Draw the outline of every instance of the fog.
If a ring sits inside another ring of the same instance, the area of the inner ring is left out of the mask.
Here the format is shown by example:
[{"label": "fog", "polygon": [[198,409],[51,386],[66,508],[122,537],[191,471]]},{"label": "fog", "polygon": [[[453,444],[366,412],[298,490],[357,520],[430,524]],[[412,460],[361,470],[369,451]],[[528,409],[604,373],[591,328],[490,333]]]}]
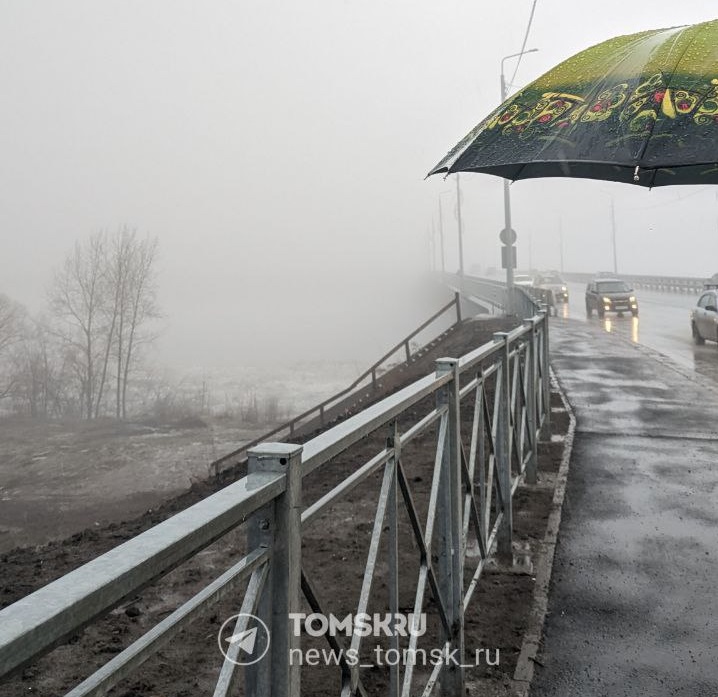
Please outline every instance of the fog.
[{"label": "fog", "polygon": [[[437,308],[441,299],[425,289],[422,274],[431,267],[429,234],[443,200],[447,267],[457,268],[454,178],[423,177],[448,149],[498,103],[500,58],[520,50],[532,2],[519,0],[509,6],[471,1],[413,1],[185,2],[176,0],[92,2],[6,0],[0,7],[0,151],[0,290],[36,312],[43,308],[48,281],[75,241],[98,231],[128,226],[159,239],[159,283],[163,330],[158,346],[160,360],[172,365],[221,365],[314,359],[370,361]],[[614,199],[620,272],[708,275],[718,270],[718,198],[714,188],[667,188],[653,191],[601,182],[550,179],[512,184],[514,226],[518,233],[519,267],[559,267],[559,228],[563,229],[565,270],[588,271],[611,267],[610,202]],[[515,90],[581,49],[615,35],[712,19],[706,2],[608,1],[593,5],[538,0],[528,45],[540,51],[524,56],[511,87]],[[498,232],[503,226],[502,180],[484,175],[463,175],[466,268],[500,267]],[[510,80],[515,60],[505,65]]]}]

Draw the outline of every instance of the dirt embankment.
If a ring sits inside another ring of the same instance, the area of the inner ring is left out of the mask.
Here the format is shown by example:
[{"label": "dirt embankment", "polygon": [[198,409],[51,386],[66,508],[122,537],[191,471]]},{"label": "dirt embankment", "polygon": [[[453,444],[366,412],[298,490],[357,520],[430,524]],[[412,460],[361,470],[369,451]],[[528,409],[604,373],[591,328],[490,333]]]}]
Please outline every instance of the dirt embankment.
[{"label": "dirt embankment", "polygon": [[[20,674],[0,682],[0,697],[28,694],[54,695],[63,693],[117,653],[237,560],[244,550],[244,535],[236,530],[125,603]],[[335,505],[303,533],[303,567],[319,591],[326,610],[340,617],[356,610],[374,519],[381,476],[380,472]],[[64,540],[37,547],[14,549],[1,556],[0,606],[6,606],[61,575],[130,538],[224,486],[226,481],[211,480],[195,481],[190,490],[132,520],[91,527]],[[522,570],[488,567],[475,593],[466,622],[466,646],[472,657],[477,648],[500,651],[500,664],[490,666],[486,660],[468,672],[471,679],[485,684],[488,694],[506,694],[522,641],[533,592],[534,579],[530,565]],[[122,697],[186,696],[211,693],[221,662],[216,637],[223,620],[239,611],[240,598],[221,603],[151,659],[132,677],[111,692]],[[560,443],[542,444],[539,462],[540,479],[538,487],[520,487],[515,498],[515,545],[530,557],[544,536],[552,494],[551,482],[563,452]],[[436,357],[460,355],[491,338],[492,333],[504,327],[499,320],[469,322],[413,364],[384,381],[384,389],[392,390],[431,370]],[[305,503],[311,503],[385,446],[387,431],[381,428],[305,479],[304,490]],[[434,463],[436,433],[431,432],[407,445],[401,455],[420,518],[424,523]],[[400,506],[400,608],[407,613],[413,610],[420,555],[405,508]],[[303,693],[320,696],[338,695],[339,672],[336,668],[303,667]],[[387,606],[386,550],[382,548],[369,611],[383,612]],[[385,694],[387,668],[379,665],[362,673],[369,695]],[[405,414],[399,426],[402,431],[431,409],[434,398],[428,398]],[[464,409],[461,430],[467,443],[472,423],[472,409]],[[426,641],[437,638],[438,625],[430,619]],[[434,606],[428,587],[424,606],[429,614]],[[467,582],[477,560],[467,562]],[[306,648],[324,645],[307,639]]]}]

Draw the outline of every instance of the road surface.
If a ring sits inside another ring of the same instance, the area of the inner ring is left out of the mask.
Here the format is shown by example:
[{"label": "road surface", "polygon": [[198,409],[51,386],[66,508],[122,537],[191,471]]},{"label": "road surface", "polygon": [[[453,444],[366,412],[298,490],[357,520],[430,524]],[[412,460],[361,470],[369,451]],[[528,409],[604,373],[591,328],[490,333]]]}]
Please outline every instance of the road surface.
[{"label": "road surface", "polygon": [[606,333],[615,335],[654,350],[668,357],[684,370],[701,375],[718,383],[718,344],[709,342],[702,346],[694,345],[691,337],[689,316],[691,308],[696,305],[697,295],[652,292],[638,289],[635,293],[639,304],[639,317],[608,315],[601,321],[595,314],[588,320],[586,316],[584,298],[585,284],[569,283],[570,300],[567,306],[558,303],[559,318],[571,318],[599,327]]},{"label": "road surface", "polygon": [[577,426],[556,556],[543,645],[531,697],[664,697],[716,697],[718,692],[718,456],[718,348],[714,343],[693,347],[687,317],[695,297],[639,292],[640,318],[585,319],[582,287],[573,285],[571,303],[551,325],[551,361],[576,413]]}]

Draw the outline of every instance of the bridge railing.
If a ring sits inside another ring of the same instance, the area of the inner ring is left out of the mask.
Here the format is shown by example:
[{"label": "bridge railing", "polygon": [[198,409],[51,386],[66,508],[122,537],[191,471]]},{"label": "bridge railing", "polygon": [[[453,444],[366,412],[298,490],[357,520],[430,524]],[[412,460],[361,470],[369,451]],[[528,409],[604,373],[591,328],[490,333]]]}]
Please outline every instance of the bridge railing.
[{"label": "bridge railing", "polygon": [[[635,288],[664,292],[687,293],[698,294],[703,290],[707,279],[695,277],[646,275],[626,274],[613,274],[612,277],[625,281]],[[580,273],[563,273],[563,277],[569,281],[587,283],[596,277],[596,274]]]},{"label": "bridge railing", "polygon": [[533,316],[542,309],[542,304],[550,305],[552,301],[549,293],[540,289],[515,286],[509,291],[505,282],[464,274],[444,274],[444,281],[451,288],[464,297],[478,305],[487,306],[491,312],[499,311],[524,318]]},{"label": "bridge railing", "polygon": [[[264,443],[249,451],[249,475],[0,611],[0,676],[21,669],[218,539],[245,523],[248,545],[241,559],[68,693],[70,697],[101,695],[123,680],[190,623],[229,594],[243,598],[233,636],[252,630],[249,614],[264,621],[272,637],[264,642],[265,658],[244,670],[245,695],[257,697],[299,697],[301,665],[289,657],[303,645],[289,614],[301,612],[301,593],[315,614],[327,612],[315,572],[301,556],[305,529],[320,522],[323,513],[377,473],[382,480],[355,616],[370,611],[371,588],[380,580],[388,586],[388,613],[399,616],[399,579],[405,588],[407,569],[399,555],[414,553],[419,573],[411,578],[414,618],[428,610],[427,597],[431,593],[439,628],[433,639],[442,659],[426,668],[410,662],[388,668],[386,695],[432,694],[437,683],[443,695],[464,694],[464,624],[473,594],[494,548],[504,560],[512,560],[512,496],[521,481],[536,482],[538,433],[549,425],[548,317],[542,313],[461,357],[438,360],[435,371],[301,445]],[[364,462],[357,462],[351,474],[303,508],[301,504],[304,478],[327,467],[333,458],[379,428],[386,432],[386,445]],[[366,694],[363,662],[348,660],[348,648],[363,656],[367,650],[365,638],[355,631],[344,647],[337,636],[325,635],[332,651],[338,651],[342,695]],[[411,461],[402,454],[419,437],[434,439],[433,473],[420,497]],[[238,643],[229,647],[223,664],[219,659],[215,696],[228,695],[241,678],[235,660],[241,647]],[[395,631],[390,640],[392,647],[417,651],[418,632],[403,638]],[[403,506],[415,545],[399,544],[399,513]],[[353,567],[338,561],[334,573],[351,575]]]},{"label": "bridge railing", "polygon": [[292,437],[296,432],[307,430],[312,427],[324,427],[331,415],[332,410],[350,395],[366,387],[376,392],[382,371],[388,367],[388,363],[399,351],[403,351],[406,363],[410,362],[414,354],[413,340],[429,327],[451,313],[455,313],[455,325],[461,321],[461,309],[459,293],[455,293],[453,299],[440,309],[388,351],[344,389],[265,433],[261,437],[246,443],[237,449],[224,455],[211,463],[209,467],[215,475],[238,464],[247,460],[249,450],[260,443],[272,439],[282,440]]}]

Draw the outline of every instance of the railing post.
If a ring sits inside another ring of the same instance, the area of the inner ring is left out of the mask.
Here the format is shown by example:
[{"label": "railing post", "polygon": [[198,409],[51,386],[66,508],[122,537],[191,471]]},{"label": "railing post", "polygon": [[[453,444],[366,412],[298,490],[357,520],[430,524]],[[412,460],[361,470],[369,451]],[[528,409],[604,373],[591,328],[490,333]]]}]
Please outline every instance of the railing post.
[{"label": "railing post", "polygon": [[[300,649],[300,637],[294,634],[289,614],[301,612],[301,462],[302,446],[282,443],[264,443],[249,451],[248,472],[250,482],[253,473],[281,472],[286,474],[286,488],[283,494],[254,514],[249,522],[248,540],[250,549],[263,546],[271,549],[269,571],[257,612],[270,630],[270,647],[266,656],[257,663],[246,667],[246,694],[252,697],[300,697],[300,661],[290,662],[291,651]],[[259,631],[257,641],[267,640]]]},{"label": "railing post", "polygon": [[500,560],[507,565],[513,565],[513,552],[512,541],[513,525],[511,489],[512,485],[511,470],[511,436],[510,391],[511,387],[510,370],[510,350],[507,333],[499,332],[493,334],[494,342],[503,343],[500,360],[501,366],[496,381],[496,389],[499,393],[498,405],[497,440],[495,445],[496,455],[496,462],[501,491],[503,517],[497,533],[497,550]]},{"label": "railing post", "polygon": [[541,317],[540,324],[542,328],[542,368],[541,372],[542,376],[542,382],[541,387],[543,396],[544,412],[544,418],[542,423],[541,436],[542,440],[546,441],[550,440],[551,428],[550,380],[549,345],[549,317],[547,312],[539,313]]},{"label": "railing post", "polygon": [[459,292],[455,292],[454,296],[455,296],[457,323],[459,323],[462,321],[461,308],[461,297]]},{"label": "railing post", "polygon": [[[396,617],[400,611],[399,578],[399,532],[397,474],[401,456],[401,441],[396,419],[390,424],[390,435],[387,439],[387,448],[393,450],[393,455],[387,466],[393,466],[393,478],[388,496],[387,513],[389,530],[388,535],[388,569],[389,599],[389,612]],[[389,697],[397,697],[401,694],[399,665],[393,662],[390,664]],[[400,656],[400,638],[398,632],[393,632],[389,639],[390,647]]]},{"label": "railing post", "polygon": [[536,328],[535,319],[524,320],[524,325],[528,327],[530,339],[526,361],[527,380],[526,401],[528,429],[530,441],[531,453],[526,466],[526,482],[534,485],[537,481],[538,433],[536,413],[537,409],[538,342]]},{"label": "railing post", "polygon": [[436,361],[436,375],[441,376],[450,373],[453,377],[452,381],[442,387],[437,394],[437,407],[448,407],[448,422],[442,455],[437,528],[439,541],[438,556],[438,579],[447,610],[451,632],[442,638],[450,643],[450,649],[457,660],[448,662],[441,674],[441,691],[446,697],[464,694],[464,628],[463,605],[463,534],[460,415],[459,388],[459,361],[452,358],[441,358]]}]

